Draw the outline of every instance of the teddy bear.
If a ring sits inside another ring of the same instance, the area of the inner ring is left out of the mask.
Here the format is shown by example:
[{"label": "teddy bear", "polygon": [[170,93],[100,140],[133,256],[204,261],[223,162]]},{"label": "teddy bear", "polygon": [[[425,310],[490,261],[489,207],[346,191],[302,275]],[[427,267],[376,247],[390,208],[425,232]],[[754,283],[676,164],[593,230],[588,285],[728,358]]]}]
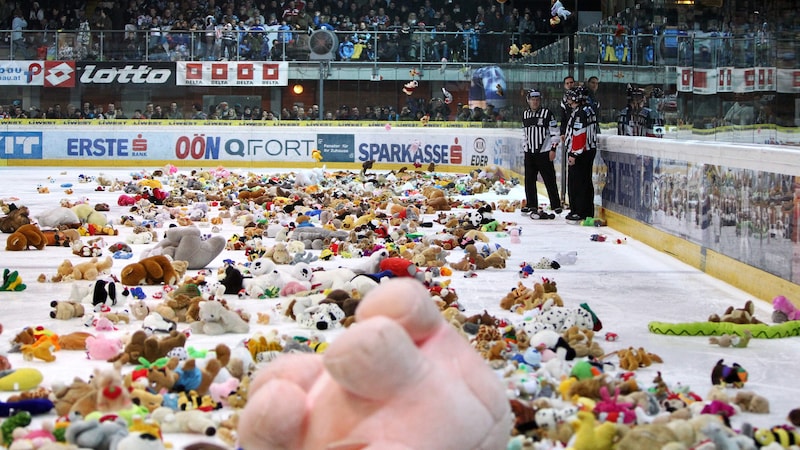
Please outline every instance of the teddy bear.
[{"label": "teddy bear", "polygon": [[141,244],[149,244],[153,242],[153,234],[149,231],[145,231],[141,232],[135,232],[129,235],[124,239],[127,244],[134,244],[132,245]]},{"label": "teddy bear", "polygon": [[276,242],[275,245],[269,248],[263,256],[269,258],[276,264],[282,265],[286,265],[290,264],[293,260],[293,256],[289,252],[286,244],[282,242]]},{"label": "teddy bear", "polygon": [[171,357],[163,366],[149,368],[146,372],[147,388],[155,392],[172,392],[173,388],[179,379],[179,374],[174,371],[180,364],[179,358],[175,357]]},{"label": "teddy bear", "polygon": [[208,436],[213,436],[216,434],[217,426],[210,413],[201,410],[195,409],[183,411],[175,411],[166,407],[158,407],[151,414],[151,419],[160,425],[162,432],[169,433],[189,433],[202,434]]},{"label": "teddy bear", "polygon": [[50,305],[53,309],[50,313],[50,318],[61,320],[68,320],[72,318],[80,318],[85,314],[85,310],[82,304],[76,302],[66,301],[57,301],[53,300]]},{"label": "teddy bear", "polygon": [[175,348],[184,346],[187,338],[185,334],[177,331],[170,332],[167,336],[159,337],[154,335],[148,336],[147,332],[143,330],[137,330],[131,335],[130,340],[121,353],[110,359],[109,362],[115,362],[119,361],[121,364],[134,363],[138,362],[140,358],[144,357],[147,361],[152,362],[166,356],[169,351]]},{"label": "teddy bear", "polygon": [[572,326],[562,333],[563,338],[567,341],[568,345],[574,349],[577,357],[582,357],[591,356],[595,358],[599,358],[603,356],[605,352],[594,339],[595,333],[593,330],[586,329],[576,326]]},{"label": "teddy bear", "polygon": [[95,281],[101,275],[107,272],[113,265],[113,260],[109,255],[101,259],[94,257],[87,261],[75,264],[66,259],[58,266],[57,273],[51,280],[55,282],[60,281],[75,281],[80,280]]},{"label": "teddy bear", "polygon": [[[321,448],[333,442],[356,442],[367,447],[444,448],[505,448],[513,425],[513,417],[503,383],[474,350],[441,316],[426,290],[419,282],[406,278],[393,278],[382,283],[364,298],[356,312],[358,325],[348,328],[329,345],[323,354],[302,354],[290,371],[280,371],[281,364],[267,364],[250,384],[247,403],[240,417],[239,444],[244,448]],[[452,411],[470,411],[458,419],[462,421],[459,433],[443,435],[439,431],[452,419]],[[355,407],[370,398],[370,411]],[[455,367],[464,368],[458,378],[449,377]],[[449,380],[444,389],[438,381],[443,377]],[[337,427],[334,423],[349,423],[354,427]],[[384,356],[378,359],[364,358],[365,354]],[[419,432],[407,434],[407,426]],[[311,366],[320,369],[310,376]],[[412,396],[425,402],[409,401]],[[397,422],[396,417],[404,417],[403,423]],[[275,378],[279,371],[284,376]]]},{"label": "teddy bear", "polygon": [[117,338],[110,338],[101,333],[96,336],[89,336],[86,340],[85,345],[89,358],[93,360],[99,360],[106,361],[118,355],[123,348],[121,340]]},{"label": "teddy bear", "polygon": [[79,232],[74,229],[66,229],[62,230],[42,230],[42,231],[47,239],[47,245],[49,246],[72,247],[73,243],[80,241],[81,237]]},{"label": "teddy bear", "polygon": [[120,274],[120,282],[128,286],[165,284],[166,285],[174,285],[179,281],[180,276],[173,265],[173,261],[168,257],[164,255],[154,255],[142,259],[138,262],[130,264],[124,267]]},{"label": "teddy bear", "polygon": [[728,307],[721,316],[715,313],[710,315],[708,319],[709,322],[725,322],[739,324],[759,324],[764,323],[755,317],[755,307],[752,300],[748,300],[742,308],[735,308],[731,306]]},{"label": "teddy bear", "polygon": [[762,414],[766,414],[770,412],[770,405],[768,399],[751,391],[746,391],[738,390],[732,402],[732,403],[739,406],[743,412],[746,412]]},{"label": "teddy bear", "polygon": [[[207,394],[211,385],[224,368],[222,361],[216,357],[206,361],[203,366],[199,365],[195,358],[187,359],[180,368],[176,369],[179,377],[173,389],[180,391],[194,391],[201,396]],[[218,347],[223,346],[228,347],[223,344],[219,344]],[[229,348],[226,354],[230,354]],[[220,354],[225,355],[224,351]]]},{"label": "teddy bear", "polygon": [[183,322],[192,321],[190,310],[196,309],[199,302],[206,300],[199,294],[193,296],[187,293],[181,293],[176,295],[171,295],[162,302],[156,306],[154,312],[158,313],[165,319],[177,322]]},{"label": "teddy bear", "polygon": [[203,269],[220,254],[227,244],[227,240],[222,236],[218,235],[208,236],[203,236],[200,229],[195,226],[183,226],[181,227],[172,227],[166,230],[164,238],[154,247],[144,252],[143,256],[167,255],[176,261],[186,261],[190,270]]},{"label": "teddy bear", "polygon": [[69,208],[61,206],[60,206],[46,210],[35,217],[40,227],[44,229],[51,228],[60,228],[63,226],[70,228],[77,228],[81,223],[76,213]]},{"label": "teddy bear", "polygon": [[161,407],[164,399],[163,395],[151,392],[145,389],[139,388],[133,388],[130,393],[131,400],[133,404],[145,407],[148,411],[152,412],[159,407]]},{"label": "teddy bear", "polygon": [[448,254],[442,247],[434,245],[421,248],[415,252],[411,259],[418,267],[443,267],[447,262],[446,257]]},{"label": "teddy bear", "polygon": [[31,223],[28,207],[24,206],[18,207],[13,203],[9,205],[9,211],[4,217],[0,218],[0,230],[4,233],[14,233],[20,226]]},{"label": "teddy bear", "polygon": [[91,448],[97,450],[112,450],[117,449],[119,442],[123,440],[128,434],[128,424],[124,419],[120,418],[101,422],[97,420],[85,420],[79,415],[69,417],[69,425],[66,430],[65,435],[66,443],[76,445],[81,448]]},{"label": "teddy bear", "polygon": [[501,299],[499,304],[502,309],[511,311],[512,310],[518,311],[525,310],[529,310],[534,308],[534,298],[535,291],[529,288],[522,283],[518,281],[516,287],[512,289]]},{"label": "teddy bear", "polygon": [[328,293],[327,297],[319,302],[321,304],[331,303],[336,305],[341,309],[344,314],[344,318],[339,321],[343,326],[348,327],[355,321],[355,311],[361,299],[357,297],[353,297],[350,292],[342,289],[334,289]]},{"label": "teddy bear", "polygon": [[17,251],[28,250],[32,247],[38,250],[42,250],[47,244],[47,240],[40,228],[35,224],[28,223],[20,226],[7,238],[6,247],[6,251]]},{"label": "teddy bear", "polygon": [[53,398],[55,411],[61,416],[77,413],[83,418],[96,411],[105,412],[115,412],[127,408],[130,404],[130,398],[127,391],[124,387],[118,366],[105,369],[95,368],[92,377],[88,383],[76,377],[70,385],[63,385],[57,384],[53,386]]},{"label": "teddy bear", "polygon": [[228,333],[245,333],[249,332],[249,325],[237,312],[226,309],[220,302],[214,301],[206,301],[200,303],[199,312],[199,321],[191,323],[191,329],[193,332],[213,335]]},{"label": "teddy bear", "polygon": [[[95,281],[103,274],[107,272],[113,265],[113,260],[109,255],[105,258],[101,259],[93,256],[90,260],[75,264],[71,261],[66,259],[59,265],[56,271],[56,275],[51,278],[52,282],[69,281],[76,281],[80,280]],[[78,300],[76,297],[72,300]]]},{"label": "teddy bear", "polygon": [[101,212],[96,210],[93,206],[87,203],[82,203],[71,207],[81,224],[91,224],[101,228],[105,227],[108,223],[108,219],[106,215]]}]

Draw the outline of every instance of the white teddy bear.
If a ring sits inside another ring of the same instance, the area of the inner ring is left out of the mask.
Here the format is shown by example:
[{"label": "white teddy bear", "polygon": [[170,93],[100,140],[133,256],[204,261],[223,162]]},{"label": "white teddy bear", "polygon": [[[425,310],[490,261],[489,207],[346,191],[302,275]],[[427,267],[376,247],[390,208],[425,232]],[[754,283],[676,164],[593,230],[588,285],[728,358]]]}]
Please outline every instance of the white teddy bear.
[{"label": "white teddy bear", "polygon": [[192,332],[212,335],[216,335],[228,333],[237,333],[241,334],[249,332],[249,325],[239,314],[224,307],[220,302],[214,301],[206,301],[200,303],[198,316],[199,320],[191,324],[191,328]]}]

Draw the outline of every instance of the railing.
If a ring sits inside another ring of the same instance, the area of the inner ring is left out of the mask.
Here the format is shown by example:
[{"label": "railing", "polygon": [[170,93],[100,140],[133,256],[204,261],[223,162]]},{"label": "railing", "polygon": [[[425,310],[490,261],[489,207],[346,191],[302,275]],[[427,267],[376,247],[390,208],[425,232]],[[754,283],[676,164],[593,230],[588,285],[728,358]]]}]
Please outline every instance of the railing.
[{"label": "railing", "polygon": [[[23,60],[165,61],[243,60],[304,61],[310,58],[309,39],[312,30],[275,30],[222,32],[216,31],[160,30],[96,31],[88,30],[33,30],[21,32],[22,40],[3,39],[5,46],[0,46],[0,59]],[[521,50],[526,43],[544,46],[564,36],[548,33],[533,35],[514,33],[477,31],[469,29],[456,32],[448,32],[418,27],[406,33],[398,31],[335,31],[339,43],[333,51],[333,59],[337,61],[398,62],[470,62],[504,63],[523,55],[512,55],[512,45]],[[11,36],[11,30],[0,31],[5,36]]]},{"label": "railing", "polygon": [[614,64],[640,66],[676,66],[705,68],[728,67],[740,68],[765,66],[792,69],[800,68],[800,42],[792,32],[758,33],[742,36],[734,36],[711,32],[687,32],[675,30],[666,30],[660,34],[624,34],[588,32],[577,32],[574,48],[570,49],[568,39],[562,38],[523,57],[516,59],[515,62],[527,64],[563,64],[568,63],[571,49],[575,64]]},{"label": "railing", "polygon": [[[445,32],[429,28],[415,28],[409,32],[367,30],[352,32],[335,31],[339,44],[332,51],[334,61],[373,62],[435,62],[518,63],[541,65],[566,64],[572,58],[576,64],[614,64],[640,66],[691,66],[700,68],[775,66],[781,68],[800,68],[800,40],[791,32],[758,32],[742,36],[734,36],[713,32],[687,32],[668,28],[657,34],[634,34],[609,32],[578,32],[572,49],[567,35],[483,32],[472,30]],[[277,30],[235,31],[228,33],[182,30],[94,31],[90,30],[22,31],[20,40],[10,40],[10,30],[0,31],[6,38],[0,49],[0,59],[23,60],[164,61],[237,60],[305,61],[310,59],[309,38],[311,31]]]}]

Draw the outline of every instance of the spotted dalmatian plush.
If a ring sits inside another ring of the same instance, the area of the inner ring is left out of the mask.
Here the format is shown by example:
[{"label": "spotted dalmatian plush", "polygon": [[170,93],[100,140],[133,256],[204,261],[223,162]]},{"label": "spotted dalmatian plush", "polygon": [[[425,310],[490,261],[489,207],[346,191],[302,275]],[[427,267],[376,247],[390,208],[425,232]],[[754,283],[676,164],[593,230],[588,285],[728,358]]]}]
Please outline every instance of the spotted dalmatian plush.
[{"label": "spotted dalmatian plush", "polygon": [[578,407],[574,405],[568,405],[562,409],[548,408],[540,408],[535,414],[534,418],[538,427],[549,430],[555,430],[559,424],[568,421],[578,413]]},{"label": "spotted dalmatian plush", "polygon": [[572,326],[577,326],[583,329],[596,330],[597,326],[595,320],[591,311],[583,307],[563,307],[553,306],[548,309],[542,311],[535,315],[526,318],[520,325],[522,329],[530,335],[533,335],[541,331],[550,330],[560,334],[564,332]]},{"label": "spotted dalmatian plush", "polygon": [[305,328],[321,330],[328,330],[342,327],[341,321],[345,318],[346,314],[338,305],[330,303],[315,304],[306,309],[300,317],[297,317],[298,324]]}]

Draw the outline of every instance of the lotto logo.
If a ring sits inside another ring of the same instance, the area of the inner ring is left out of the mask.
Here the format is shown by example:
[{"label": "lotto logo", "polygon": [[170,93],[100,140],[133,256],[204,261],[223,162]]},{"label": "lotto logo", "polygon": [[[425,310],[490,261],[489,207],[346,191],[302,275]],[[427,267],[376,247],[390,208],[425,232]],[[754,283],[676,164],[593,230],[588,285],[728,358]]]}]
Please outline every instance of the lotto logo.
[{"label": "lotto logo", "polygon": [[44,66],[45,72],[43,86],[48,87],[73,88],[76,82],[76,74],[75,63],[71,61],[45,61]]},{"label": "lotto logo", "polygon": [[0,148],[2,152],[2,158],[7,159],[42,159],[42,132],[0,132]]}]

